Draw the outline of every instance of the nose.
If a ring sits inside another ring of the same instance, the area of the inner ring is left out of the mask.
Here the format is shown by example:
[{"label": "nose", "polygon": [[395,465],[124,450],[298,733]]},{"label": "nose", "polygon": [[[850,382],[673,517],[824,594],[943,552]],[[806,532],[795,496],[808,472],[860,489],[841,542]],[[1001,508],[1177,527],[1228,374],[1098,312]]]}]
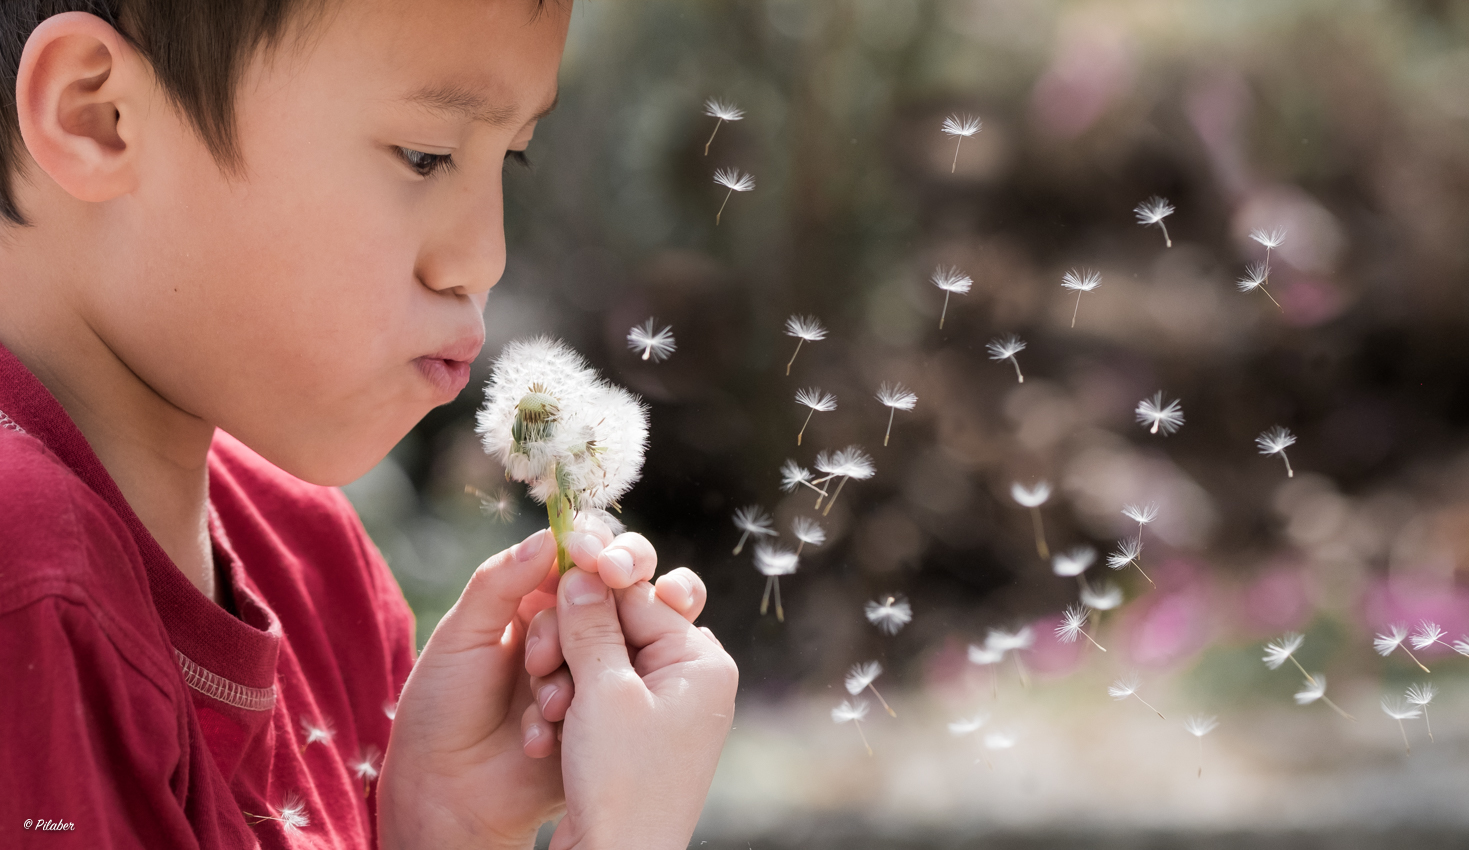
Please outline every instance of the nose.
[{"label": "nose", "polygon": [[504,272],[506,257],[502,185],[497,173],[492,180],[485,180],[479,187],[465,186],[450,203],[441,208],[436,225],[421,249],[416,271],[420,281],[430,289],[440,293],[469,296],[482,303],[486,293],[496,284]]}]

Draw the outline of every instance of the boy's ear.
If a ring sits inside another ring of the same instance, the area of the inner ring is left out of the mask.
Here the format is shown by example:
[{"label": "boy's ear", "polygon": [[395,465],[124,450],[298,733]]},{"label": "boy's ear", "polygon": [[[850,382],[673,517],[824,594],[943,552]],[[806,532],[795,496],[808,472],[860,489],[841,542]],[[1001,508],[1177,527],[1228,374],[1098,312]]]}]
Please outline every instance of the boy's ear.
[{"label": "boy's ear", "polygon": [[137,184],[135,151],[131,149],[153,80],[142,58],[109,23],[83,12],[67,12],[46,19],[29,35],[17,73],[16,100],[20,132],[31,158],[62,190],[84,202],[104,202],[131,192]]}]

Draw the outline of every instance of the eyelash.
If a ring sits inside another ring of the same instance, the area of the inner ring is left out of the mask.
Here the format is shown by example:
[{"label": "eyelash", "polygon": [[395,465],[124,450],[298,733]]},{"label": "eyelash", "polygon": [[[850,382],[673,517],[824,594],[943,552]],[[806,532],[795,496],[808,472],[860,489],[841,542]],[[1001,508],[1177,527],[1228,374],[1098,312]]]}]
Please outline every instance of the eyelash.
[{"label": "eyelash", "polygon": [[[442,171],[451,170],[456,166],[450,155],[434,154],[400,147],[396,149],[401,159],[413,170],[422,177],[430,177]],[[525,151],[515,150],[508,150],[504,157],[506,164],[513,162],[522,167],[530,168],[531,162]]]}]

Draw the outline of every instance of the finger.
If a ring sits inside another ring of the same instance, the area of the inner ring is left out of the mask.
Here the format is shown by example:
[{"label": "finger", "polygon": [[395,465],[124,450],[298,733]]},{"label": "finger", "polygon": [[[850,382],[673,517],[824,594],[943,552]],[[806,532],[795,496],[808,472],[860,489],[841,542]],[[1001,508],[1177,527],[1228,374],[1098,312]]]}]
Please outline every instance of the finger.
[{"label": "finger", "polygon": [[718,640],[712,630],[707,627],[699,627],[699,630],[704,634],[712,641],[722,649],[722,642]]},{"label": "finger", "polygon": [[610,543],[614,537],[613,531],[598,517],[580,512],[573,519],[573,531],[589,534],[597,538],[604,546]]},{"label": "finger", "polygon": [[632,668],[618,615],[618,602],[600,577],[579,568],[573,568],[564,575],[559,589],[557,615],[562,653],[574,679],[586,687],[586,683],[598,680],[608,671],[632,676]]},{"label": "finger", "polygon": [[733,670],[733,662],[718,644],[661,600],[652,586],[645,582],[617,593],[619,617],[629,646],[638,647],[635,670],[649,688],[656,693],[673,680],[665,680],[661,685],[650,677],[656,672],[677,666],[684,668],[675,678],[686,680],[708,677],[720,677]]},{"label": "finger", "polygon": [[652,584],[641,582],[636,585],[616,593],[618,615],[627,646],[640,649],[648,647],[658,641],[672,637],[681,640],[692,639],[703,643],[704,637],[681,614],[661,600]]},{"label": "finger", "polygon": [[658,597],[692,623],[701,613],[707,598],[707,590],[701,578],[690,569],[681,567],[658,578],[654,586]]},{"label": "finger", "polygon": [[542,677],[548,676],[563,665],[564,659],[561,650],[556,608],[548,608],[537,613],[531,621],[527,629],[525,648],[525,669],[531,676]]},{"label": "finger", "polygon": [[540,709],[541,716],[550,722],[558,723],[564,720],[574,694],[574,684],[569,670],[561,666],[548,677],[532,679],[531,686],[536,695],[536,702]]},{"label": "finger", "polygon": [[554,752],[557,742],[557,735],[553,724],[543,718],[537,704],[533,702],[523,712],[521,721],[523,750],[528,757],[539,759],[548,757]]},{"label": "finger", "polygon": [[566,533],[563,537],[563,543],[574,565],[584,571],[594,573],[599,572],[599,557],[608,544],[594,534],[573,531]]},{"label": "finger", "polygon": [[534,590],[555,559],[555,549],[549,531],[542,530],[533,534],[516,546],[488,559],[476,569],[455,605],[444,615],[424,649],[423,654],[452,653],[500,643],[524,596]]},{"label": "finger", "polygon": [[606,584],[614,589],[622,589],[638,582],[651,580],[656,572],[658,557],[653,545],[641,534],[630,532],[616,536],[598,556],[598,571]]}]

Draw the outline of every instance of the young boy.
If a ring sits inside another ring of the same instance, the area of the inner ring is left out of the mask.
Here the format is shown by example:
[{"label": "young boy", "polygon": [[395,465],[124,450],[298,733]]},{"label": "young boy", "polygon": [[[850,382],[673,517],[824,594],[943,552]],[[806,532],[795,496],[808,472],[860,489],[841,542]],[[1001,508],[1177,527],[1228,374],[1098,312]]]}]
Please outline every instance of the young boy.
[{"label": "young boy", "polygon": [[539,825],[564,810],[552,847],[684,848],[691,834],[732,716],[737,671],[710,632],[692,626],[706,595],[698,576],[680,568],[651,583],[657,555],[644,538],[584,522],[568,545],[578,567],[558,579],[546,531],[482,564],[415,662],[412,613],[345,500],[332,488],[364,473],[431,408],[460,393],[483,341],[482,309],[504,266],[500,173],[552,106],[571,4],[562,0],[9,0],[0,7],[0,65],[15,96],[0,113],[0,593],[0,847],[318,847],[529,848]]}]

